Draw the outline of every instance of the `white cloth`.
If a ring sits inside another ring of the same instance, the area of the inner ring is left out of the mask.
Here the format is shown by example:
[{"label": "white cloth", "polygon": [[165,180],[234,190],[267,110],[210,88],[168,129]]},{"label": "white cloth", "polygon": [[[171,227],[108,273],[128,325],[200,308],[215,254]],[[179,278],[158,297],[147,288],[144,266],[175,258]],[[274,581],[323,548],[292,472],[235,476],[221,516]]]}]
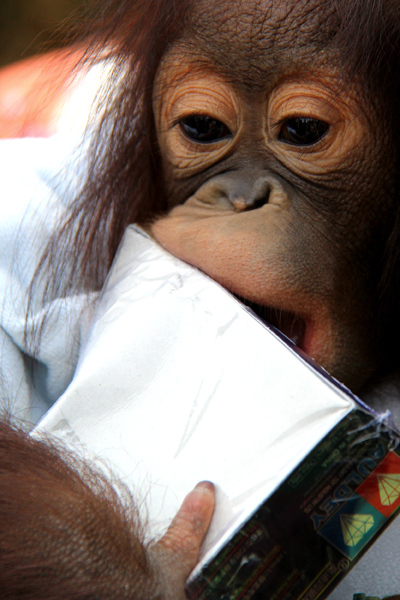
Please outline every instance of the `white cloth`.
[{"label": "white cloth", "polygon": [[0,390],[2,409],[10,410],[13,415],[34,424],[67,387],[72,378],[81,345],[88,327],[87,309],[90,299],[84,295],[55,300],[51,305],[43,308],[37,303],[26,329],[28,336],[40,323],[44,310],[49,310],[49,317],[36,358],[32,360],[33,350],[25,343],[25,322],[30,284],[42,254],[54,229],[70,199],[70,190],[77,189],[77,165],[80,140],[76,134],[71,136],[63,134],[44,139],[30,139],[0,140],[0,362],[1,375]]}]

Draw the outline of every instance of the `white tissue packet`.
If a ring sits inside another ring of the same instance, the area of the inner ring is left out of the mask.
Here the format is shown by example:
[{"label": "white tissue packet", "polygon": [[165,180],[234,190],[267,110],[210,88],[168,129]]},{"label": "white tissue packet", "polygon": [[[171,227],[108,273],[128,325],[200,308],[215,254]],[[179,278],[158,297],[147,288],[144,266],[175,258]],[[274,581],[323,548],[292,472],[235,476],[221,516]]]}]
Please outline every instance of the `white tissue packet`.
[{"label": "white tissue packet", "polygon": [[212,480],[216,486],[216,509],[198,564],[186,584],[189,599],[230,600],[266,599],[281,600],[326,598],[397,512],[400,505],[400,461],[396,438],[381,415],[376,414],[303,355],[281,334],[267,325],[218,284],[194,268],[175,258],[133,225],[127,231],[107,281],[72,383],[35,430],[51,432],[88,457],[104,463],[132,489],[152,538],[162,535],[186,495],[201,480]]}]

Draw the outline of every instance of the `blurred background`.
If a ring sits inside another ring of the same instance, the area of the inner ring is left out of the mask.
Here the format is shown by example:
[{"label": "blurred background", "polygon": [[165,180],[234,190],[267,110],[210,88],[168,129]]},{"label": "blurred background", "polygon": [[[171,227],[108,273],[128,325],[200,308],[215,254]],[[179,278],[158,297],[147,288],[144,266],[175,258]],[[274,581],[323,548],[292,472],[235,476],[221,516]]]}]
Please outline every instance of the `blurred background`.
[{"label": "blurred background", "polygon": [[88,0],[0,0],[0,67],[10,63],[33,55],[51,48],[59,46],[62,33],[65,28],[67,19],[79,16],[80,12],[88,5]]}]

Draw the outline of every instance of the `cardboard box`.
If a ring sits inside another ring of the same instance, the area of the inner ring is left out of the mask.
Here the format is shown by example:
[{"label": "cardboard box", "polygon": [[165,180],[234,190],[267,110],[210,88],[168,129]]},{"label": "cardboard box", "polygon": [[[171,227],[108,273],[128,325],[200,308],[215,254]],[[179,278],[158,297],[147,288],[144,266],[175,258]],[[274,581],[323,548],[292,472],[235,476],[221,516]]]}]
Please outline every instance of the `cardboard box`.
[{"label": "cardboard box", "polygon": [[127,231],[98,306],[96,316],[71,385],[39,425],[89,457],[105,462],[131,487],[147,523],[149,537],[162,535],[184,498],[197,482],[208,478],[216,484],[217,505],[199,563],[186,584],[189,598],[217,600],[259,599],[280,600],[325,598],[397,513],[400,502],[400,460],[394,436],[383,419],[299,353],[281,334],[263,324],[256,316],[220,286],[195,269],[167,253],[141,231],[131,226]]}]

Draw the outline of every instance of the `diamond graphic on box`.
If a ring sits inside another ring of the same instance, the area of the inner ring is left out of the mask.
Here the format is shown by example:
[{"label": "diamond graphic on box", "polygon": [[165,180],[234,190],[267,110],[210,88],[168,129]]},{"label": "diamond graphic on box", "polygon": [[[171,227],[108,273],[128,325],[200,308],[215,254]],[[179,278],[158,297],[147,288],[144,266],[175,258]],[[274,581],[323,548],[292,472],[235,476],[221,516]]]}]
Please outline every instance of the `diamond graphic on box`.
[{"label": "diamond graphic on box", "polygon": [[340,516],[341,525],[345,544],[348,546],[356,546],[364,536],[374,525],[374,519],[372,515],[357,514],[351,515],[345,515]]},{"label": "diamond graphic on box", "polygon": [[372,470],[370,474],[361,485],[357,488],[356,492],[378,511],[388,519],[400,506],[400,457],[393,452],[391,450],[378,466]]},{"label": "diamond graphic on box", "polygon": [[381,503],[386,506],[391,505],[397,500],[400,494],[400,474],[391,474],[388,476],[382,476],[378,475],[379,491],[380,495]]}]

